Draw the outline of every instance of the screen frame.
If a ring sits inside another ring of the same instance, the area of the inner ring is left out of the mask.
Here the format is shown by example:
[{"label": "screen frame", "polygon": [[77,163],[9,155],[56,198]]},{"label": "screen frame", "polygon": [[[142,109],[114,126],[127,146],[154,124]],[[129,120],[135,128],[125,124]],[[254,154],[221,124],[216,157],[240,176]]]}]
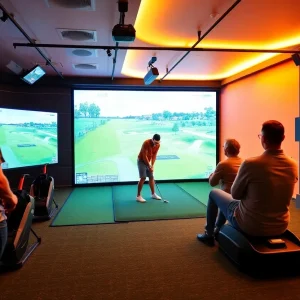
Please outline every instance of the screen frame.
[{"label": "screen frame", "polygon": [[[125,185],[136,185],[138,181],[107,182],[100,183],[96,183],[80,184],[75,183],[75,140],[74,136],[75,132],[74,114],[75,116],[74,105],[74,97],[75,91],[79,90],[94,91],[106,91],[104,90],[113,91],[159,91],[166,92],[170,91],[187,92],[216,92],[216,165],[219,161],[220,157],[219,148],[220,150],[220,96],[221,88],[216,87],[212,88],[211,87],[189,86],[166,86],[162,87],[158,86],[124,86],[102,85],[92,85],[94,86],[86,85],[73,85],[71,92],[71,130],[72,138],[71,136],[72,144],[72,186],[75,187],[110,186]],[[208,178],[201,179],[180,179],[156,180],[157,183],[172,183],[195,182],[208,182]],[[148,181],[148,177],[145,182],[147,185]]]},{"label": "screen frame", "polygon": [[[35,66],[29,70],[22,74],[21,79],[21,80],[30,85],[32,85],[36,83],[38,81],[43,77],[46,75],[46,71],[39,65],[37,65]],[[28,75],[37,68],[39,67],[42,71],[43,69],[44,74],[38,79],[34,82],[32,83],[26,80],[25,77]]]},{"label": "screen frame", "polygon": [[[57,162],[55,163],[47,163],[47,165],[51,165],[51,166],[59,164],[59,143],[58,132],[59,124],[58,126],[59,113],[55,111],[46,111],[30,109],[21,108],[9,107],[2,106],[0,109],[6,109],[23,111],[36,112],[47,113],[51,113],[56,114],[57,124]],[[20,167],[6,168],[2,168],[3,172],[9,172],[12,170],[25,169],[38,167],[46,165],[44,164],[36,164],[34,165],[29,165]],[[4,158],[5,160],[5,157]]]}]

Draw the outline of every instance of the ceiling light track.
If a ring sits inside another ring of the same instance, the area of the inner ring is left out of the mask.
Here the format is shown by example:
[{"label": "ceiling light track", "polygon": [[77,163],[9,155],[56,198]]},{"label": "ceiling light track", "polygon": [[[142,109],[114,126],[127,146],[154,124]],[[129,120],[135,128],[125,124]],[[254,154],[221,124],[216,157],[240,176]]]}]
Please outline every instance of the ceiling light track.
[{"label": "ceiling light track", "polygon": [[81,45],[59,44],[41,44],[19,43],[13,43],[14,47],[32,47],[55,48],[65,48],[89,49],[112,50],[126,50],[149,51],[174,51],[178,52],[182,51],[182,52],[186,51],[195,52],[233,52],[240,53],[238,52],[245,53],[268,53],[289,54],[300,53],[300,50],[275,49],[254,49],[256,48],[251,49],[231,48],[194,48],[192,49],[188,47],[150,47],[128,46],[121,46],[115,45],[117,46],[100,45],[96,46],[90,45]]},{"label": "ceiling light track", "polygon": [[[242,0],[237,0],[214,24],[210,27],[202,37],[200,37],[200,33],[198,30],[198,39],[196,43],[192,46],[192,49],[196,47],[214,28],[233,10],[241,1]],[[184,56],[180,58],[178,62],[172,67],[167,72],[160,80],[161,83],[165,77],[166,78],[168,74],[170,74],[173,69],[191,52],[190,50],[186,52]]]},{"label": "ceiling light track", "polygon": [[17,28],[30,43],[31,46],[35,48],[39,53],[46,61],[46,65],[50,65],[57,74],[62,78],[65,78],[61,75],[63,74],[57,70],[53,65],[51,62],[51,60],[46,57],[44,53],[40,50],[36,44],[23,29],[16,21],[13,17],[4,7],[0,2],[0,8],[3,12],[3,15],[7,16],[10,20]]},{"label": "ceiling light track", "polygon": [[119,50],[118,46],[119,44],[120,43],[116,42],[115,54],[113,60],[113,66],[111,79],[113,80],[114,79],[115,65],[116,67],[117,58],[118,48]]}]

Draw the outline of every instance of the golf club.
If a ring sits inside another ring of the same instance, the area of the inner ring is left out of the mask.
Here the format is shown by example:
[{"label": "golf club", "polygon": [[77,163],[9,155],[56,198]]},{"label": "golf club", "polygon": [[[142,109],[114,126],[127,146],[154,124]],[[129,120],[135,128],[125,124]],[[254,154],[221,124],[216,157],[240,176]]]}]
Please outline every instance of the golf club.
[{"label": "golf club", "polygon": [[158,184],[157,184],[155,179],[153,178],[158,191],[163,201],[163,203],[169,203],[169,201],[163,198],[163,197],[158,186]]}]

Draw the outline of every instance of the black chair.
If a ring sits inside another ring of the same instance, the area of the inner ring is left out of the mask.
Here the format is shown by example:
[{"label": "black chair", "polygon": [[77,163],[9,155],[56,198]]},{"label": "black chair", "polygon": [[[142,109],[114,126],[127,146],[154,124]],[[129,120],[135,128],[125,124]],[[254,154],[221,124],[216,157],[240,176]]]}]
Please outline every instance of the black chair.
[{"label": "black chair", "polygon": [[[47,171],[47,165],[45,165],[42,172],[33,182],[30,188],[30,194],[35,200],[34,221],[39,220],[50,220],[54,213],[58,208],[58,206],[54,199],[54,177],[48,176]],[[53,206],[54,203],[54,208]]]},{"label": "black chair", "polygon": [[[27,259],[41,242],[41,238],[35,233],[31,227],[33,218],[34,204],[34,199],[26,191],[22,189],[23,187],[24,180],[27,174],[22,176],[19,185],[18,190],[13,192],[18,198],[18,203],[15,209],[8,215],[7,219],[8,235],[8,239],[1,260],[0,265],[2,269],[17,269],[23,266]],[[36,238],[36,242],[29,247],[28,248],[28,243],[30,235],[30,231]]]},{"label": "black chair", "polygon": [[291,273],[291,274],[300,272],[300,240],[291,231],[287,230],[280,236],[260,237],[253,237],[239,231],[230,225],[225,224],[220,230],[217,237],[220,250],[237,266],[239,270],[256,275],[271,275]]}]

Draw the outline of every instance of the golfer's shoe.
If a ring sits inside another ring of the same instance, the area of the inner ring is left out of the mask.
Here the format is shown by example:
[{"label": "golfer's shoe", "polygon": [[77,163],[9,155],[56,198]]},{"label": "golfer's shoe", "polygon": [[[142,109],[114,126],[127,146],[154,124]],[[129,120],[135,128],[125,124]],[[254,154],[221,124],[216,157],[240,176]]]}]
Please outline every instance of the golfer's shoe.
[{"label": "golfer's shoe", "polygon": [[161,196],[160,198],[155,192],[153,195],[152,193],[152,198],[157,200],[161,200]]},{"label": "golfer's shoe", "polygon": [[143,203],[147,201],[141,196],[137,196],[136,199],[136,201]]}]

